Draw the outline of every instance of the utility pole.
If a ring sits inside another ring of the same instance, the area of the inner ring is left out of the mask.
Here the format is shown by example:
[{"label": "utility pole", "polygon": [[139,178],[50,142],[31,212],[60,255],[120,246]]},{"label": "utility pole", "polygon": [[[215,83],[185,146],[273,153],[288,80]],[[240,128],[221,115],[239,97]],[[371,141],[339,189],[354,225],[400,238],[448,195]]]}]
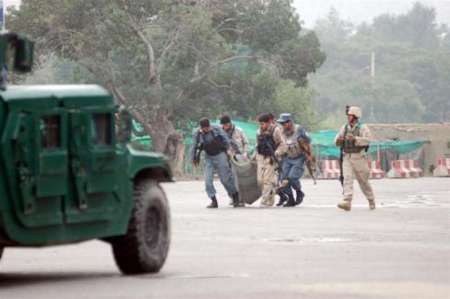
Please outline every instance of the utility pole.
[{"label": "utility pole", "polygon": [[[376,59],[375,52],[373,51],[371,52],[370,65],[370,89],[374,102],[377,96],[375,94],[375,78],[376,70],[375,72]],[[373,101],[370,105],[370,117],[375,120],[374,111]]]},{"label": "utility pole", "polygon": [[373,50],[371,53],[370,73],[372,80],[375,78],[375,68],[376,60],[375,53]]}]

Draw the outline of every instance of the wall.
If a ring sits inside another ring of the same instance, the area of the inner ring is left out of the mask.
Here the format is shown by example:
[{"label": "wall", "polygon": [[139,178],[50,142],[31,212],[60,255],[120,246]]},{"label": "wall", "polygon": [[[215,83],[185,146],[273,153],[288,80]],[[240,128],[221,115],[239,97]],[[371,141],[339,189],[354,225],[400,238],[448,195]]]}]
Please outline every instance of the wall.
[{"label": "wall", "polygon": [[426,175],[431,175],[430,166],[436,165],[437,159],[441,157],[445,157],[450,158],[450,123],[443,123],[439,124],[368,124],[371,130],[375,140],[425,140],[429,142],[424,147],[424,170]]}]

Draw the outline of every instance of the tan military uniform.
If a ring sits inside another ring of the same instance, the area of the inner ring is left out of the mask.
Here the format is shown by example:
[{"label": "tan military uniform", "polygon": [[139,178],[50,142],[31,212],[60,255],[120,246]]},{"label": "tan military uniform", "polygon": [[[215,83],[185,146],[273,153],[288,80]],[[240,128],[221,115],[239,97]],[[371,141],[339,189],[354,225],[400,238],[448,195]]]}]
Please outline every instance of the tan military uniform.
[{"label": "tan military uniform", "polygon": [[[262,155],[258,154],[256,155],[257,167],[257,176],[258,184],[262,190],[261,201],[261,205],[266,206],[274,206],[274,201],[275,191],[277,184],[277,179],[278,175],[276,170],[278,167],[277,163],[270,157],[265,157]],[[261,133],[261,129],[258,130],[257,135],[264,134],[269,134],[273,131],[272,135],[277,147],[282,141],[282,133],[280,127],[275,125],[271,125],[267,131]]]},{"label": "tan military uniform", "polygon": [[341,146],[338,141],[338,138],[351,135],[355,136],[353,146],[348,147],[344,147],[343,168],[344,181],[343,185],[344,191],[344,197],[343,201],[344,209],[349,210],[351,207],[351,202],[353,198],[353,179],[356,178],[362,191],[369,202],[370,208],[375,208],[375,200],[373,191],[369,181],[369,169],[366,151],[362,147],[368,146],[371,138],[371,134],[367,125],[363,124],[357,124],[352,128],[350,125],[346,124],[340,130],[335,139],[336,145]]},{"label": "tan military uniform", "polygon": [[248,151],[248,145],[249,143],[247,138],[243,130],[240,128],[233,125],[231,129],[231,137],[229,133],[229,135],[238,147],[242,155],[247,155]]}]

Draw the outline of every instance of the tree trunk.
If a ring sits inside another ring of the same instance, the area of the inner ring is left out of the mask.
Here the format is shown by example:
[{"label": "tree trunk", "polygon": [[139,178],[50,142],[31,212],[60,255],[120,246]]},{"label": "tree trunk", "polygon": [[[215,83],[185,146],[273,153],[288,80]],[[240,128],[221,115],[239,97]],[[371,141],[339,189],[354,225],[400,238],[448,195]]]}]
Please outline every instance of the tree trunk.
[{"label": "tree trunk", "polygon": [[156,119],[151,120],[150,135],[152,139],[153,149],[155,151],[164,153],[169,158],[171,166],[176,176],[180,176],[183,175],[184,171],[183,167],[185,146],[183,143],[183,136],[176,129],[173,122],[172,123],[170,113],[164,109],[159,109],[156,114]]},{"label": "tree trunk", "polygon": [[[154,107],[148,107],[144,104],[141,111],[134,109],[130,109],[130,112],[135,120],[139,122],[143,125],[144,129],[151,138],[154,151],[163,153],[168,157],[175,176],[181,176],[184,172],[184,156],[185,146],[183,143],[183,136],[176,129],[171,119],[171,113],[166,109],[159,108],[151,113],[145,113],[155,109]],[[126,106],[130,105],[132,101],[125,97],[118,88],[111,84],[109,86],[118,101]],[[153,119],[147,115],[154,115]]]}]

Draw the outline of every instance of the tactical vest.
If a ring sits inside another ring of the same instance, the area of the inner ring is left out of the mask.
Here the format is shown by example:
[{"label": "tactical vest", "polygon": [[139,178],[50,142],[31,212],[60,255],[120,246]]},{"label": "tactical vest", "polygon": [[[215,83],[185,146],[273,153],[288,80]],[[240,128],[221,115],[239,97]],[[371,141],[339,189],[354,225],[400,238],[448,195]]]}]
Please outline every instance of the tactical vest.
[{"label": "tactical vest", "polygon": [[299,157],[303,152],[303,151],[300,146],[298,140],[298,131],[300,130],[300,126],[299,125],[295,125],[294,130],[289,136],[284,133],[283,132],[284,141],[287,147],[287,157],[291,159],[294,159]]},{"label": "tactical vest", "polygon": [[204,138],[203,148],[207,154],[211,156],[215,156],[221,153],[222,152],[226,152],[227,149],[225,144],[220,137],[215,135],[213,129],[209,132],[213,135],[213,139],[210,143],[206,143]]},{"label": "tactical vest", "polygon": [[345,139],[348,134],[351,134],[356,137],[360,137],[361,136],[360,131],[361,125],[359,122],[353,130],[350,129],[348,123],[345,127],[344,134],[344,138],[343,151],[346,153],[359,153],[364,150],[367,151],[369,147],[367,146],[357,146],[356,144],[356,140],[354,140],[350,141]]},{"label": "tactical vest", "polygon": [[257,136],[257,144],[256,149],[257,153],[265,157],[273,157],[275,151],[277,147],[275,141],[273,137],[274,128],[273,128],[267,133],[263,132]]},{"label": "tactical vest", "polygon": [[235,127],[236,129],[235,125],[232,125],[231,129],[229,130],[224,131],[226,132],[230,139],[233,139],[233,135],[235,131]]}]

